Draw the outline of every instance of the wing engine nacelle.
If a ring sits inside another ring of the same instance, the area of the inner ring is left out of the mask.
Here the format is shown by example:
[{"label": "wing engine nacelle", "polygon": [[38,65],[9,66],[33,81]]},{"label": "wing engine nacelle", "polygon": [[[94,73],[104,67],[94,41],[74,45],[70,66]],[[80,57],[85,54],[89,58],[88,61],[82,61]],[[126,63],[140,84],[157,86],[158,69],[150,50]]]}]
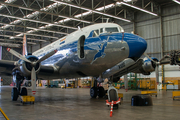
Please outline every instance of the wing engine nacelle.
[{"label": "wing engine nacelle", "polygon": [[[150,71],[151,72],[155,71],[156,65],[155,63],[146,57],[142,60],[144,60],[144,63],[140,69],[139,69],[142,74],[146,75],[150,75]],[[158,61],[158,59],[153,57],[152,58],[154,61]]]},{"label": "wing engine nacelle", "polygon": [[[31,76],[32,67],[33,65],[32,64],[27,62],[23,60],[21,60],[17,63],[21,64],[19,65],[19,69],[23,75],[23,76],[28,77],[26,76]],[[35,62],[39,59],[36,57],[31,55],[26,57],[29,61],[34,62]],[[34,66],[35,68],[35,72],[38,73],[40,69],[40,63],[38,63]]]},{"label": "wing engine nacelle", "polygon": [[126,69],[127,68],[136,63],[135,62],[134,60],[130,58],[126,58],[126,59],[119,63],[113,67],[107,70],[102,74],[103,76],[103,78],[107,78],[111,76],[116,74],[116,73],[120,74],[117,72],[119,72]]}]

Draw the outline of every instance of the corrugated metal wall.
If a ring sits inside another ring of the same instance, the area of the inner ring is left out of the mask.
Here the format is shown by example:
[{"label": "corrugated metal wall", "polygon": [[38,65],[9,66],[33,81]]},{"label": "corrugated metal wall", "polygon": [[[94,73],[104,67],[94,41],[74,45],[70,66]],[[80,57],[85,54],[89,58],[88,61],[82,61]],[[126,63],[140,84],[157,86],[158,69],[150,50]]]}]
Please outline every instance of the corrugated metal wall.
[{"label": "corrugated metal wall", "polygon": [[180,49],[180,6],[178,5],[179,6],[172,7],[168,7],[163,10],[163,30],[164,38],[165,46],[164,44],[165,52],[167,52],[171,50],[176,50]]}]

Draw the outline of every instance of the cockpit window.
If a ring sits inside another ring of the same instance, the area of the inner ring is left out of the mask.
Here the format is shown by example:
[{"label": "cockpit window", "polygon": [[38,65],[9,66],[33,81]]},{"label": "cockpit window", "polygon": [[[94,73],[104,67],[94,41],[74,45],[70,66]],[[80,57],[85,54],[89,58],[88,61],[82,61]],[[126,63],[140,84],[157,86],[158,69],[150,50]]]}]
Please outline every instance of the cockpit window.
[{"label": "cockpit window", "polygon": [[119,28],[120,32],[124,32],[124,29],[123,28],[119,26]]},{"label": "cockpit window", "polygon": [[99,30],[94,30],[93,37],[95,37],[99,36]]},{"label": "cockpit window", "polygon": [[113,32],[119,32],[117,27],[109,27],[104,29],[106,30],[104,31],[112,33]]}]

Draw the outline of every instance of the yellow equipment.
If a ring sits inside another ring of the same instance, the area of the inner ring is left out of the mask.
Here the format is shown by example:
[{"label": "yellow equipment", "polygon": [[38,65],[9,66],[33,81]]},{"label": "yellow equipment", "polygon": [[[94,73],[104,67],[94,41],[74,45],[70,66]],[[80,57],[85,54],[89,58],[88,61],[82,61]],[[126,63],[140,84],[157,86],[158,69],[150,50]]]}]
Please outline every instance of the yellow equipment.
[{"label": "yellow equipment", "polygon": [[162,89],[167,89],[165,90],[170,89],[180,89],[180,80],[165,80],[165,82],[162,87]]},{"label": "yellow equipment", "polygon": [[119,90],[121,88],[118,86],[114,87]]},{"label": "yellow equipment", "polygon": [[21,96],[21,101],[24,105],[26,103],[30,103],[34,104],[35,100],[35,97],[33,96]]},{"label": "yellow equipment", "polygon": [[138,81],[139,87],[139,88],[146,89],[156,89],[157,84],[156,86],[156,80],[152,80],[149,78],[145,78],[143,79]]},{"label": "yellow equipment", "polygon": [[123,93],[118,93],[118,97],[122,99],[123,99]]},{"label": "yellow equipment", "polygon": [[180,91],[173,91],[172,93],[172,97],[174,101],[175,97],[178,97],[176,96],[180,97]]},{"label": "yellow equipment", "polygon": [[150,94],[151,96],[154,95],[157,97],[157,91],[141,91],[141,94]]}]

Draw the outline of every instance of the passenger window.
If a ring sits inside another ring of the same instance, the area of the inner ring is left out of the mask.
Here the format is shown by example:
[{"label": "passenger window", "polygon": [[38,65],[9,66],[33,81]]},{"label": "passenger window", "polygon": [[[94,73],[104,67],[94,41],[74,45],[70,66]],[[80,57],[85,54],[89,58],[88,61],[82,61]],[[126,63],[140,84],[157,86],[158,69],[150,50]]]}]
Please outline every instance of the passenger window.
[{"label": "passenger window", "polygon": [[110,28],[105,28],[105,31],[112,33],[113,32],[119,32],[117,27],[108,27]]},{"label": "passenger window", "polygon": [[103,28],[100,28],[100,33],[103,33]]},{"label": "passenger window", "polygon": [[95,37],[99,36],[99,30],[94,30],[93,37]]}]

